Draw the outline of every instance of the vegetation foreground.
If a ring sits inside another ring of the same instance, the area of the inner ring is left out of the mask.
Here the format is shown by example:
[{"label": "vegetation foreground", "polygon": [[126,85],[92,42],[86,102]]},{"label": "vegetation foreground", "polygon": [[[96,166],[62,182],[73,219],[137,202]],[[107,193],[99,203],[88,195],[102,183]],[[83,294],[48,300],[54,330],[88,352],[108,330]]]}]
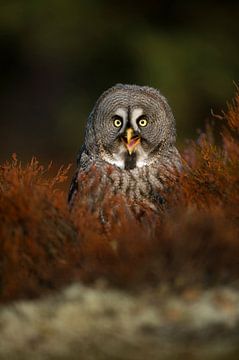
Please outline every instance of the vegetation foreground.
[{"label": "vegetation foreground", "polygon": [[[200,305],[207,297],[221,306],[227,312],[226,319],[230,316],[239,322],[239,311],[233,302],[237,297],[239,281],[239,93],[231,103],[227,105],[227,111],[214,118],[215,126],[208,126],[206,132],[201,134],[196,142],[190,141],[182,152],[185,163],[185,169],[178,177],[176,183],[171,184],[171,191],[165,194],[167,208],[161,216],[153,214],[146,208],[143,219],[136,218],[127,211],[124,202],[117,196],[107,199],[101,204],[110,219],[109,225],[101,224],[93,208],[89,210],[87,199],[87,189],[77,208],[70,212],[66,202],[67,195],[66,186],[70,167],[62,167],[53,178],[51,167],[45,168],[34,158],[24,167],[14,154],[11,160],[0,166],[0,298],[3,304],[0,314],[0,322],[7,321],[4,312],[11,301],[32,299],[48,295],[57,296],[56,290],[80,281],[83,285],[77,290],[69,290],[71,295],[62,295],[64,299],[80,298],[80,293],[84,293],[80,301],[90,304],[93,289],[99,293],[100,304],[103,310],[106,299],[101,299],[104,292],[112,299],[119,293],[119,303],[124,300],[125,307],[119,310],[121,314],[129,305],[129,299],[134,298],[142,307],[146,297],[151,295],[150,303],[157,300],[158,294],[164,294],[164,300],[160,305],[173,301],[172,297],[178,296],[183,301],[197,301]],[[185,309],[172,307],[165,312],[168,321],[178,320]],[[227,287],[229,293],[222,292],[213,299],[208,294],[215,289],[223,289]],[[145,326],[142,334],[156,336],[153,327]],[[107,304],[106,312],[110,317],[116,311],[113,299],[110,310]],[[76,309],[76,313],[83,309],[85,315],[90,307],[84,306]],[[108,357],[112,359],[112,353],[118,350],[111,344],[114,348]],[[126,354],[116,358],[128,359]],[[152,345],[149,340],[145,350]],[[138,353],[145,357],[143,349]],[[181,330],[181,335],[190,336]],[[134,359],[133,351],[129,358]],[[100,358],[107,358],[105,353]],[[138,346],[141,340],[137,337]],[[170,355],[175,359],[175,353]]]}]

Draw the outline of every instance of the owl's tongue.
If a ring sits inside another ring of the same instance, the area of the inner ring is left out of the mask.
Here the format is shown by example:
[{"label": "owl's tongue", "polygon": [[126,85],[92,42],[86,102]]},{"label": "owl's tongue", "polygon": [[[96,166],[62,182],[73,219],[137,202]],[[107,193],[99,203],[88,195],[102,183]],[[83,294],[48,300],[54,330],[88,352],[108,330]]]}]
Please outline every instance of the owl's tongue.
[{"label": "owl's tongue", "polygon": [[130,155],[132,154],[136,147],[139,143],[140,142],[140,138],[134,134],[134,130],[132,128],[128,128],[126,131],[125,137],[123,137],[123,140],[126,147]]},{"label": "owl's tongue", "polygon": [[130,155],[132,154],[139,143],[140,142],[140,138],[139,137],[135,137],[135,138],[130,139],[130,141],[126,143],[125,144],[128,151]]},{"label": "owl's tongue", "polygon": [[136,138],[131,139],[129,143],[127,145],[128,148],[132,148],[133,147],[139,142],[139,138],[138,137],[134,137]]}]

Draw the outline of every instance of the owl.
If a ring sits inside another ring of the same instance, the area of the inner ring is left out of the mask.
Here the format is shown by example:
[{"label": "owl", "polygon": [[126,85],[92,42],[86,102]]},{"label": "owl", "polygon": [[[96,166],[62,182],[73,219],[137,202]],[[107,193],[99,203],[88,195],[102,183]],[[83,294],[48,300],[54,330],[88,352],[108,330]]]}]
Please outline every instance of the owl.
[{"label": "owl", "polygon": [[[99,98],[90,114],[86,125],[84,142],[77,159],[77,170],[71,184],[68,199],[71,208],[81,201],[81,195],[88,191],[89,205],[92,209],[107,196],[120,194],[131,206],[138,210],[144,206],[156,211],[163,205],[164,199],[162,195],[169,178],[172,179],[172,171],[181,169],[181,159],[178,151],[175,146],[176,137],[175,120],[167,101],[160,91],[150,87],[124,84],[117,84],[104,92]],[[96,176],[98,180],[94,190],[90,190],[95,183]]]}]

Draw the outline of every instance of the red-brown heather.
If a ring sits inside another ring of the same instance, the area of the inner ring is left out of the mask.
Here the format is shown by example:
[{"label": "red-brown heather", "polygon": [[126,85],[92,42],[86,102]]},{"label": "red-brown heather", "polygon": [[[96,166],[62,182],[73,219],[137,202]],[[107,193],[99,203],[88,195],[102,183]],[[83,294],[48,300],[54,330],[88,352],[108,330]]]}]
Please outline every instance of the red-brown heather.
[{"label": "red-brown heather", "polygon": [[[215,117],[214,122],[220,123],[220,138],[216,137],[213,126],[207,127],[206,132],[201,134],[196,142],[190,141],[182,152],[185,163],[185,169],[170,186],[170,191],[163,195],[167,198],[167,206],[160,216],[154,214],[148,209],[144,209],[144,216],[139,219],[130,213],[123,199],[118,196],[106,196],[99,206],[103,208],[109,221],[105,225],[100,222],[94,208],[89,209],[89,189],[86,189],[76,208],[70,213],[67,204],[67,193],[63,185],[67,182],[69,167],[62,167],[54,178],[51,174],[51,166],[45,168],[34,158],[26,165],[22,165],[14,153],[11,160],[0,166],[0,296],[2,302],[23,298],[37,297],[62,287],[74,281],[81,281],[90,285],[100,279],[104,279],[106,286],[115,286],[134,291],[161,285],[177,292],[191,285],[203,288],[225,283],[238,287],[239,273],[239,92],[221,115]],[[95,185],[97,188],[97,174],[95,174]]]}]

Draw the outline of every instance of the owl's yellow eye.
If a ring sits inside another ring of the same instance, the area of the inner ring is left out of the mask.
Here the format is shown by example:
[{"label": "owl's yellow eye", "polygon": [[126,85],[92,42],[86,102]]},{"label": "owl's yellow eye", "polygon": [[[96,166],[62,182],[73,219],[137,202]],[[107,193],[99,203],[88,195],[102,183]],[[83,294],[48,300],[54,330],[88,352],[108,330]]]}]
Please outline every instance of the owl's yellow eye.
[{"label": "owl's yellow eye", "polygon": [[141,127],[143,127],[147,126],[148,122],[145,118],[143,118],[138,121],[138,125]]},{"label": "owl's yellow eye", "polygon": [[117,118],[115,119],[114,119],[113,123],[115,127],[119,128],[120,127],[122,126],[122,120],[118,118]]}]

